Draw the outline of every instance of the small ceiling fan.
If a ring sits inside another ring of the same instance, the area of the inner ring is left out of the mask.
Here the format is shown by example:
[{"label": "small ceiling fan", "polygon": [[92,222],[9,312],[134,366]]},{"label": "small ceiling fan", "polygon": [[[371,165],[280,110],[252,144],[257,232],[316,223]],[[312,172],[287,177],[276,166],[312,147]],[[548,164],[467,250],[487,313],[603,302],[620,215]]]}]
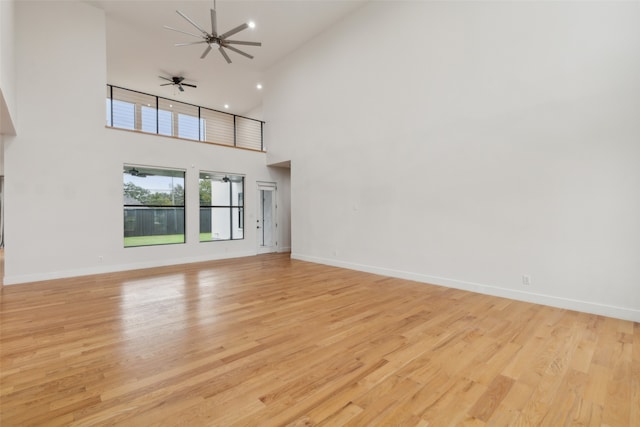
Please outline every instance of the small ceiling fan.
[{"label": "small ceiling fan", "polygon": [[201,38],[204,40],[193,42],[179,43],[174,46],[186,46],[200,44],[208,44],[200,58],[204,59],[214,47],[217,49],[229,64],[232,62],[225,49],[227,49],[253,60],[253,56],[234,47],[233,44],[239,45],[256,46],[261,46],[260,42],[243,41],[235,40],[228,40],[229,37],[250,27],[248,23],[244,23],[222,34],[218,34],[217,29],[216,2],[214,0],[212,9],[210,11],[212,32],[208,32],[179,10],[175,11],[197,29],[202,33],[200,35],[166,26],[164,28],[192,36],[197,38]]},{"label": "small ceiling fan", "polygon": [[142,172],[134,167],[127,170],[126,168],[123,173],[128,174],[134,176],[143,178],[148,176],[152,176],[154,174],[147,172]]},{"label": "small ceiling fan", "polygon": [[161,76],[158,77],[160,78],[169,81],[170,83],[161,84],[160,86],[165,86],[170,85],[177,86],[180,91],[184,93],[184,86],[195,88],[197,88],[197,86],[192,84],[184,83],[183,84],[184,77],[180,76],[176,76],[169,78]]}]

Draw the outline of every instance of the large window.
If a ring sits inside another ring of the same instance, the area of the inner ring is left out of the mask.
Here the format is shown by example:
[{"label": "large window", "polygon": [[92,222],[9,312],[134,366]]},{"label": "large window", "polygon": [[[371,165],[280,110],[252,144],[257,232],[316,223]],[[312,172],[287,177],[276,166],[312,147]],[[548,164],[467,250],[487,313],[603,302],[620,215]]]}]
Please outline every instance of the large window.
[{"label": "large window", "polygon": [[244,238],[244,176],[211,172],[201,172],[199,182],[200,192],[200,241],[238,240]]},{"label": "large window", "polygon": [[181,243],[185,243],[185,171],[128,165],[124,165],[123,174],[124,224],[124,246],[127,247]]}]

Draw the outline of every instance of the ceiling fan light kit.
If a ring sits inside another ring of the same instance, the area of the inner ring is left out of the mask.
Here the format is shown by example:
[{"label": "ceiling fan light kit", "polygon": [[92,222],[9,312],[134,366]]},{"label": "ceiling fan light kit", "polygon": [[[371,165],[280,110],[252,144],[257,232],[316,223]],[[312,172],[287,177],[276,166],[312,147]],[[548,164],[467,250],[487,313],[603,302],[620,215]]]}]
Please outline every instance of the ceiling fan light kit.
[{"label": "ceiling fan light kit", "polygon": [[189,32],[166,26],[164,28],[181,33],[202,39],[200,41],[176,44],[175,46],[184,46],[200,44],[205,44],[207,45],[200,58],[204,59],[213,48],[217,49],[224,58],[228,64],[233,63],[225,50],[227,49],[253,60],[253,56],[230,45],[261,46],[260,42],[233,40],[229,40],[228,38],[248,28],[254,28],[250,24],[244,23],[222,34],[218,34],[216,9],[214,0],[213,9],[210,9],[211,28],[211,32],[208,32],[182,12],[178,10],[176,12],[198,30],[202,34],[196,34]]}]

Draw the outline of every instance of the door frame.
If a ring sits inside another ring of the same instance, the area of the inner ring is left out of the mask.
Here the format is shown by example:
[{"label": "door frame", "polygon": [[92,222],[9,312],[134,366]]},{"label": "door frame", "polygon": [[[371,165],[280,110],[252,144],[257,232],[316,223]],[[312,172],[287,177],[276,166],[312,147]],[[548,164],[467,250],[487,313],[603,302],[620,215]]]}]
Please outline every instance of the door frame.
[{"label": "door frame", "polygon": [[[278,227],[277,204],[277,184],[274,182],[267,182],[257,181],[257,207],[256,211],[257,224],[256,237],[257,253],[259,254],[278,252]],[[272,199],[271,214],[273,219],[271,227],[274,245],[270,246],[264,246],[261,234],[264,236],[264,224],[262,191],[272,191]]]}]

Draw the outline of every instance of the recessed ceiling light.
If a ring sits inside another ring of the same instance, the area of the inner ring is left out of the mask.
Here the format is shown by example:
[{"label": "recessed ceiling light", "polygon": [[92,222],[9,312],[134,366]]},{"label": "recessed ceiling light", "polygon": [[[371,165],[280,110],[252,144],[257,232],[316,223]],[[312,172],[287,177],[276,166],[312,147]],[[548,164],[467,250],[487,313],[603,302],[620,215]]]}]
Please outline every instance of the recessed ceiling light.
[{"label": "recessed ceiling light", "polygon": [[227,105],[226,103],[224,106],[225,109],[228,109],[229,107],[228,103]]},{"label": "recessed ceiling light", "polygon": [[174,105],[170,104],[169,107],[172,108],[173,106]]},{"label": "recessed ceiling light", "polygon": [[249,21],[248,24],[249,28],[254,29],[256,25],[254,21]]},{"label": "recessed ceiling light", "polygon": [[257,89],[260,90],[263,88],[262,84],[260,83],[259,82],[256,86]]}]

